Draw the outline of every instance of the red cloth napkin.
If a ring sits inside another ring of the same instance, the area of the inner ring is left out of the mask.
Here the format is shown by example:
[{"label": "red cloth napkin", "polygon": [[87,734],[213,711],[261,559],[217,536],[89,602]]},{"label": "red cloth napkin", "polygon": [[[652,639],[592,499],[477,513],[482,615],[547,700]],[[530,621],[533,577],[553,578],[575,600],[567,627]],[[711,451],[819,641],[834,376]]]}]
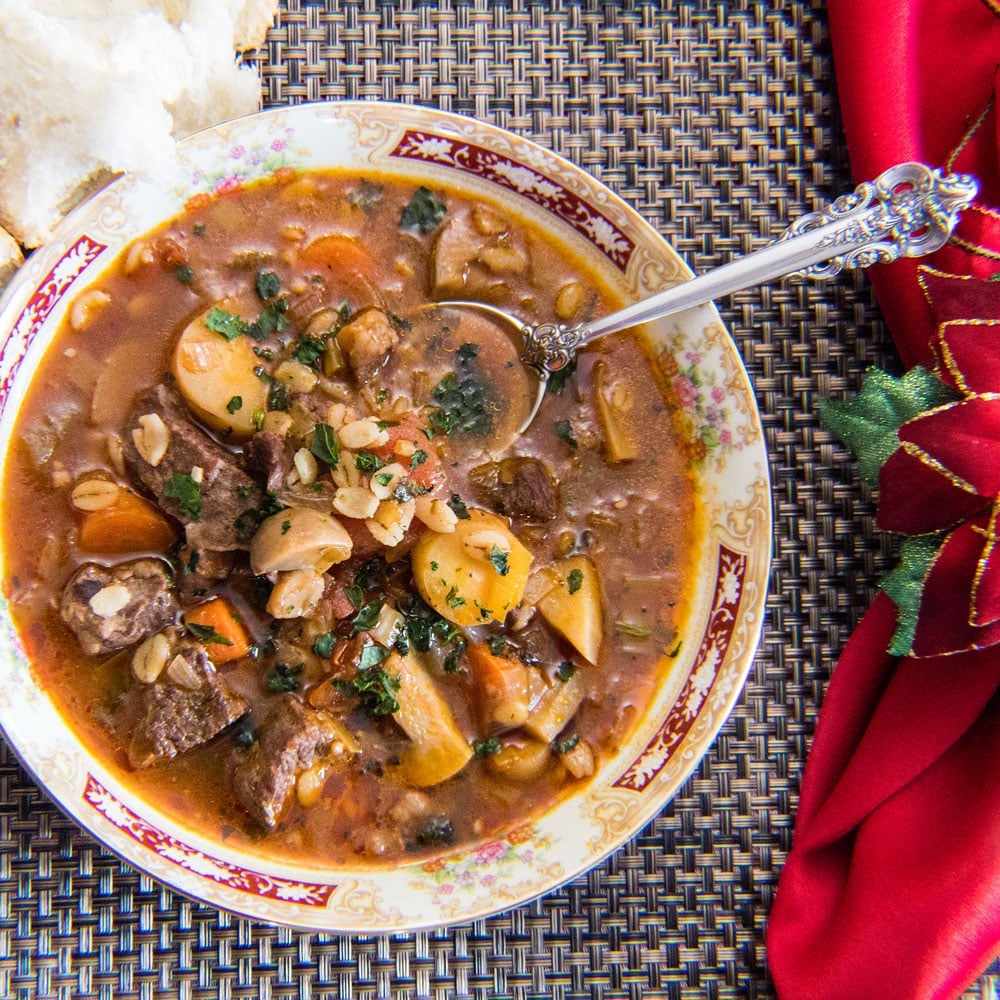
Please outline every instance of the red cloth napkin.
[{"label": "red cloth napkin", "polygon": [[[878,597],[843,650],[823,705],[805,773],[791,852],[781,876],[768,928],[768,961],[780,1000],[945,1000],[959,995],[1000,953],[1000,645],[948,656],[896,658],[886,652],[896,621],[896,608],[886,596]],[[904,365],[934,365],[933,345],[939,322],[950,307],[923,292],[920,267],[928,264],[946,274],[987,279],[1000,271],[1000,73],[1000,1],[984,0],[828,0],[840,100],[854,175],[869,180],[894,163],[912,159],[977,175],[982,193],[962,218],[955,240],[930,258],[877,267],[869,273]],[[978,317],[1000,320],[994,285],[982,283]],[[955,599],[956,614],[967,613],[968,604]]]}]

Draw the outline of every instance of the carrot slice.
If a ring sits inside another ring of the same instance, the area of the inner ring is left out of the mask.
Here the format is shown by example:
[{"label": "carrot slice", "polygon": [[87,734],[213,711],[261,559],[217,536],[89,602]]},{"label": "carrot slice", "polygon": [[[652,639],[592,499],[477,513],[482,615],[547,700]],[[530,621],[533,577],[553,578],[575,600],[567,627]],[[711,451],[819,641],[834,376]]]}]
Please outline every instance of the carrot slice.
[{"label": "carrot slice", "polygon": [[82,515],[78,536],[78,545],[84,551],[96,553],[115,554],[144,551],[165,552],[176,540],[176,532],[170,521],[151,503],[125,489],[119,489],[115,502],[106,508],[87,512]]},{"label": "carrot slice", "polygon": [[241,658],[249,653],[250,643],[246,630],[227,600],[221,597],[215,597],[185,613],[185,625],[197,627],[192,631],[195,635],[202,630],[211,630],[211,635],[220,637],[218,641],[204,641],[207,653],[212,662],[217,665]]},{"label": "carrot slice", "polygon": [[331,234],[317,238],[302,250],[301,259],[307,263],[320,266],[340,274],[355,274],[372,279],[375,271],[375,263],[368,251],[358,239],[344,234]]},{"label": "carrot slice", "polygon": [[493,654],[486,643],[470,643],[466,650],[472,674],[480,695],[479,700],[484,722],[488,725],[501,725],[506,728],[523,724],[528,717],[528,678],[526,666],[521,662]]}]

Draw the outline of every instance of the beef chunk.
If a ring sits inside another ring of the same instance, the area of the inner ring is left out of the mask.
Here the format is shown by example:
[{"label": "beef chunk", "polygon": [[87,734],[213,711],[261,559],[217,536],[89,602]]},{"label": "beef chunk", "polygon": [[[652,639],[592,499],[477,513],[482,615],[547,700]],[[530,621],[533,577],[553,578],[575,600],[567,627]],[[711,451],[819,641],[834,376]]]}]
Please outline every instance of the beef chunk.
[{"label": "beef chunk", "polygon": [[272,829],[277,826],[289,802],[299,775],[331,754],[334,746],[341,738],[341,731],[329,716],[304,706],[294,694],[280,695],[269,714],[261,724],[259,739],[249,748],[237,755],[233,783],[237,799],[245,810],[262,825]]},{"label": "beef chunk", "polygon": [[64,589],[61,604],[61,614],[65,623],[76,635],[84,651],[90,655],[103,655],[138,642],[171,622],[178,610],[168,569],[160,560],[142,557],[110,568],[94,564],[85,564],[71,577]]},{"label": "beef chunk", "polygon": [[399,343],[399,335],[386,313],[380,309],[372,307],[358,313],[340,331],[337,339],[355,379],[362,384],[369,382],[383,365],[390,353]]},{"label": "beef chunk", "polygon": [[265,481],[267,490],[274,491],[282,489],[285,485],[287,477],[293,468],[293,449],[283,435],[269,431],[255,433],[244,445],[244,457],[249,470],[260,479]]},{"label": "beef chunk", "polygon": [[181,640],[167,667],[153,684],[137,683],[126,693],[114,717],[116,729],[126,737],[130,765],[140,768],[171,758],[207,742],[246,713],[250,706],[242,696],[234,692],[217,672],[201,644]]},{"label": "beef chunk", "polygon": [[515,456],[478,466],[470,472],[470,480],[479,500],[504,515],[532,522],[542,522],[552,520],[557,514],[559,502],[556,485],[546,466],[538,459],[526,456]]},{"label": "beef chunk", "polygon": [[[225,551],[246,548],[251,533],[240,530],[244,513],[259,509],[265,501],[264,491],[238,464],[236,456],[210,437],[193,422],[178,392],[169,384],[159,383],[136,398],[123,439],[126,466],[132,478],[152,494],[163,509],[186,525],[187,542],[195,549]],[[131,432],[139,426],[139,417],[153,412],[161,418],[169,431],[169,443],[161,460],[154,467],[140,455]],[[193,469],[201,469],[200,510],[195,517],[178,498],[165,495],[176,491],[167,487],[175,476],[190,477]]]},{"label": "beef chunk", "polygon": [[226,579],[232,574],[235,563],[235,554],[231,551],[198,550],[185,545],[179,549],[177,561],[181,569],[177,581],[177,588],[182,603],[203,597],[214,589],[218,581]]}]

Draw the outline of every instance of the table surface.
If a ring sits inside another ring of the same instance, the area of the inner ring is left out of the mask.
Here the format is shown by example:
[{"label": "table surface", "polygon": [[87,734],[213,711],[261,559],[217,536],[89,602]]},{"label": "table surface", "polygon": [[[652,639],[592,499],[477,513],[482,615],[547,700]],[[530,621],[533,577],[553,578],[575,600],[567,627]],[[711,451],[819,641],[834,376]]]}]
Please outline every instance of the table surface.
[{"label": "table surface", "polygon": [[[854,462],[817,420],[817,401],[854,391],[867,365],[898,366],[866,279],[851,274],[825,283],[792,280],[737,295],[719,306],[745,360],[762,413],[774,488],[774,563],[763,640],[741,701],[700,767],[662,814],[604,864],[541,900],[488,919],[431,932],[365,938],[298,932],[244,920],[189,901],[123,864],[59,813],[0,740],[0,997],[366,998],[405,997],[772,998],[763,936],[780,871],[791,842],[799,782],[820,702],[835,659],[892,559],[891,543],[874,530],[871,495],[858,484]],[[672,3],[550,0],[285,1],[260,57],[265,105],[349,98],[413,102],[467,114],[533,138],[591,172],[636,208],[699,272],[776,238],[786,222],[852,186],[838,112],[825,4],[817,0],[676,0]],[[963,999],[994,1000],[1000,980],[996,965]]]}]

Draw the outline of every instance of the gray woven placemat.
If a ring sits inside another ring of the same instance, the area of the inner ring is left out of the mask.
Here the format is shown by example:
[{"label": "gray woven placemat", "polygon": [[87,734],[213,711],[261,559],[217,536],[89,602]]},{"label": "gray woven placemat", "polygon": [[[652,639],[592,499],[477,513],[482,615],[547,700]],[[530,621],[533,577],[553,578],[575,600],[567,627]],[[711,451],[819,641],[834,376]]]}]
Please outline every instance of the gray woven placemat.
[{"label": "gray woven placemat", "polygon": [[[608,862],[545,899],[494,918],[435,932],[368,938],[299,933],[252,923],[188,901],[120,863],[49,804],[0,741],[0,997],[369,998],[771,998],[763,936],[781,865],[790,846],[798,783],[826,681],[839,650],[873,594],[872,583],[888,566],[889,550],[873,529],[873,506],[857,483],[853,463],[816,420],[816,400],[853,389],[867,364],[893,365],[892,350],[864,279],[844,278],[824,285],[796,281],[738,295],[722,308],[756,386],[771,458],[776,522],[774,571],[763,642],[740,705],[697,772],[662,815]],[[366,98],[411,101],[473,115],[536,139],[598,176],[658,227],[697,270],[722,262],[777,236],[784,222],[851,186],[838,123],[824,4],[818,0],[633,2],[406,0],[396,3],[287,0],[262,56],[266,103]],[[966,1000],[994,1000],[1000,978],[996,967],[966,994]]]}]

